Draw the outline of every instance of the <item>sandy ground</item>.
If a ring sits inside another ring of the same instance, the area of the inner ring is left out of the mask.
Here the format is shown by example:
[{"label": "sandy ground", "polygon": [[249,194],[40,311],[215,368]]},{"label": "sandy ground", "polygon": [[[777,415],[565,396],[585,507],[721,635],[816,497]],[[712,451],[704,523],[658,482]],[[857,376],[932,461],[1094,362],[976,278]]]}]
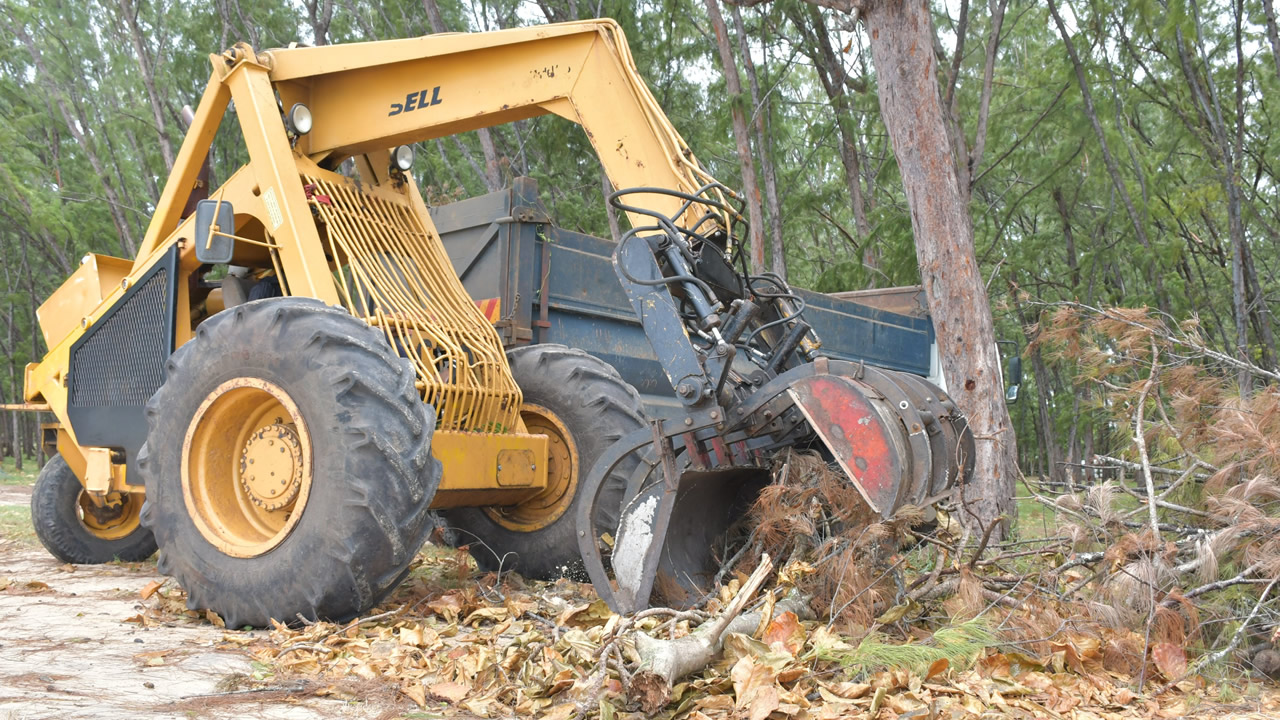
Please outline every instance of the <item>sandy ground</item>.
[{"label": "sandy ground", "polygon": [[[254,673],[250,658],[243,652],[219,647],[225,631],[209,624],[180,624],[147,628],[125,621],[145,609],[139,591],[151,581],[162,579],[152,563],[90,566],[63,566],[41,548],[0,537],[0,719],[87,718],[307,718],[378,717],[389,708],[368,703],[346,703],[318,698],[293,698],[286,692],[260,693],[227,691],[239,685],[237,678]],[[0,488],[0,504],[16,505],[29,503],[30,487],[7,486]]]}]

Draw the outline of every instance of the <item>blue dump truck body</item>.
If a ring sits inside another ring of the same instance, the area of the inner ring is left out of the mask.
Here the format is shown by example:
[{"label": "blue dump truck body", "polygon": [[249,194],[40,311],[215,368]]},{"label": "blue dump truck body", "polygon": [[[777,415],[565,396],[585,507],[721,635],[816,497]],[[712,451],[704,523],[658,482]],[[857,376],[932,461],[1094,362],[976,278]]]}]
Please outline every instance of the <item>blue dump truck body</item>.
[{"label": "blue dump truck body", "polygon": [[[579,348],[608,362],[641,393],[651,414],[665,417],[678,411],[678,403],[611,265],[614,242],[557,227],[540,202],[536,180],[519,177],[510,189],[433,208],[430,212],[450,257],[470,296],[489,314],[507,347],[548,342]],[[805,317],[822,340],[825,356],[926,376],[940,384],[933,359],[934,333],[930,319],[920,309],[917,293],[892,290],[870,294],[850,293],[842,297],[798,290],[806,303]],[[899,298],[887,304],[884,298]]]}]

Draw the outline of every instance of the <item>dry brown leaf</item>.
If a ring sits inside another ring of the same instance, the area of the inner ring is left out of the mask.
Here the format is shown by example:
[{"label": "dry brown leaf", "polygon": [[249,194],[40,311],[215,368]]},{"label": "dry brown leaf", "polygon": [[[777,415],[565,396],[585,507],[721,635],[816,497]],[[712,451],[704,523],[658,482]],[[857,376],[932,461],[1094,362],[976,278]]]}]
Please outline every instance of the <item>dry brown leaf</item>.
[{"label": "dry brown leaf", "polygon": [[924,679],[929,680],[945,672],[950,666],[950,661],[946,658],[940,658],[931,664],[926,673]]},{"label": "dry brown leaf", "polygon": [[484,607],[471,612],[462,623],[464,625],[471,625],[475,622],[481,620],[488,620],[496,622],[504,620],[508,617],[509,613],[505,607]]},{"label": "dry brown leaf", "polygon": [[780,706],[777,687],[771,684],[758,690],[751,701],[749,713],[749,720],[764,720]]},{"label": "dry brown leaf", "polygon": [[164,657],[171,653],[173,649],[164,650],[140,653],[133,655],[134,659],[143,665],[149,667],[162,666],[165,664]]},{"label": "dry brown leaf", "polygon": [[867,683],[837,682],[820,683],[819,687],[828,691],[837,697],[849,700],[857,699],[866,695],[872,688],[871,684]]},{"label": "dry brown leaf", "polygon": [[803,648],[805,640],[805,633],[804,629],[795,613],[788,611],[779,615],[768,624],[763,637],[764,642],[771,647],[776,643],[792,655],[796,655]]},{"label": "dry brown leaf", "polygon": [[1169,680],[1176,680],[1186,673],[1187,665],[1187,660],[1183,647],[1170,643],[1156,643],[1152,645],[1151,652],[1152,659],[1163,675]]},{"label": "dry brown leaf", "polygon": [[[730,673],[735,693],[735,706],[740,709],[746,707],[754,707],[758,697],[765,688],[773,688],[776,674],[774,670],[765,665],[758,663],[754,657],[747,655],[739,659],[734,665]],[[772,697],[773,706],[769,712],[776,708],[777,697],[775,692]]]},{"label": "dry brown leaf", "polygon": [[442,682],[430,685],[428,689],[431,695],[455,704],[463,700],[469,693],[471,689],[464,685],[454,682]]},{"label": "dry brown leaf", "polygon": [[401,686],[401,692],[412,700],[420,707],[425,707],[426,701],[426,691],[424,686],[419,682],[408,682]]},{"label": "dry brown leaf", "polygon": [[613,614],[603,600],[597,599],[592,602],[578,605],[571,607],[560,614],[557,619],[557,625],[584,628],[595,627],[607,623]]},{"label": "dry brown leaf", "polygon": [[164,580],[154,580],[146,584],[139,592],[139,595],[142,600],[150,599],[164,584]]},{"label": "dry brown leaf", "polygon": [[457,620],[464,607],[464,600],[462,594],[457,591],[452,591],[428,603],[427,607],[431,609],[434,613],[440,616],[448,622],[453,622]]}]

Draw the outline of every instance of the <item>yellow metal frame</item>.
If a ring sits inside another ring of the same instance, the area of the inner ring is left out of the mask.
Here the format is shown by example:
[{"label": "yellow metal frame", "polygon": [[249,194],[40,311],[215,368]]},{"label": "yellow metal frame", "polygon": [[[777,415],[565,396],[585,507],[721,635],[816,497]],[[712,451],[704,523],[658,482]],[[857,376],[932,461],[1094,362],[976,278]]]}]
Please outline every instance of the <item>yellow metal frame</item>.
[{"label": "yellow metal frame", "polygon": [[547,487],[547,436],[522,433],[495,434],[437,430],[432,439],[433,454],[442,464],[442,480],[432,503],[432,508],[443,508],[490,505],[515,505],[538,495]]},{"label": "yellow metal frame", "polygon": [[[546,488],[546,444],[522,433],[521,401],[496,332],[466,294],[446,256],[416,185],[389,167],[389,148],[544,114],[555,114],[583,125],[614,187],[654,186],[691,193],[714,180],[703,170],[638,75],[620,26],[608,19],[474,34],[450,34],[370,43],[257,51],[243,43],[211,58],[212,73],[133,264],[99,255],[85,265],[41,308],[40,321],[51,350],[27,369],[25,400],[47,405],[62,423],[68,441],[58,446],[73,468],[85,468],[90,449],[79,447],[68,422],[66,381],[70,347],[173,245],[179,246],[176,344],[192,338],[192,299],[186,277],[196,270],[194,217],[181,216],[231,101],[250,160],[212,195],[234,207],[235,263],[274,268],[284,292],[346,307],[386,333],[393,346],[414,360],[422,393],[441,413],[435,453],[446,464],[441,504],[510,504],[530,497],[531,489],[501,485],[495,459],[502,453],[532,451],[538,459],[530,488]],[[287,130],[281,110],[301,101],[310,108],[314,121],[310,133],[297,137]],[[679,210],[679,200],[664,194],[636,200],[669,215]],[[359,179],[344,178],[332,171],[348,158],[354,158]],[[493,472],[470,472],[476,457],[494,458]],[[114,478],[110,486],[137,490]]]}]

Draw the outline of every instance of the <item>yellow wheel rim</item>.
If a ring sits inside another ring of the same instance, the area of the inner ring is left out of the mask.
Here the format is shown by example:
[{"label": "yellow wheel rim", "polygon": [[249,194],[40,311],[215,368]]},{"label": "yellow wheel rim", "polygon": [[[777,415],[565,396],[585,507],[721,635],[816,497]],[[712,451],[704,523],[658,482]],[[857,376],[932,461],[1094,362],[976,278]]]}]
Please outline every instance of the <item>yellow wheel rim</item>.
[{"label": "yellow wheel rim", "polygon": [[108,497],[108,505],[101,507],[95,505],[87,493],[81,491],[78,497],[77,515],[83,527],[93,535],[101,539],[110,541],[126,538],[139,527],[142,496],[128,493],[110,493]]},{"label": "yellow wheel rim", "polygon": [[181,476],[184,498],[189,515],[206,540],[226,554],[236,557],[254,557],[272,550],[286,538],[303,514],[312,484],[312,448],[308,430],[295,403],[278,385],[258,378],[242,377],[226,381],[210,393],[196,410],[185,435],[182,453]]},{"label": "yellow wheel rim", "polygon": [[541,406],[525,403],[520,412],[529,434],[543,434],[549,438],[548,449],[547,487],[537,495],[517,505],[506,507],[487,507],[483,510],[499,525],[515,531],[530,532],[544,528],[559,519],[572,505],[578,481],[580,461],[577,448],[568,429],[553,412]]}]

